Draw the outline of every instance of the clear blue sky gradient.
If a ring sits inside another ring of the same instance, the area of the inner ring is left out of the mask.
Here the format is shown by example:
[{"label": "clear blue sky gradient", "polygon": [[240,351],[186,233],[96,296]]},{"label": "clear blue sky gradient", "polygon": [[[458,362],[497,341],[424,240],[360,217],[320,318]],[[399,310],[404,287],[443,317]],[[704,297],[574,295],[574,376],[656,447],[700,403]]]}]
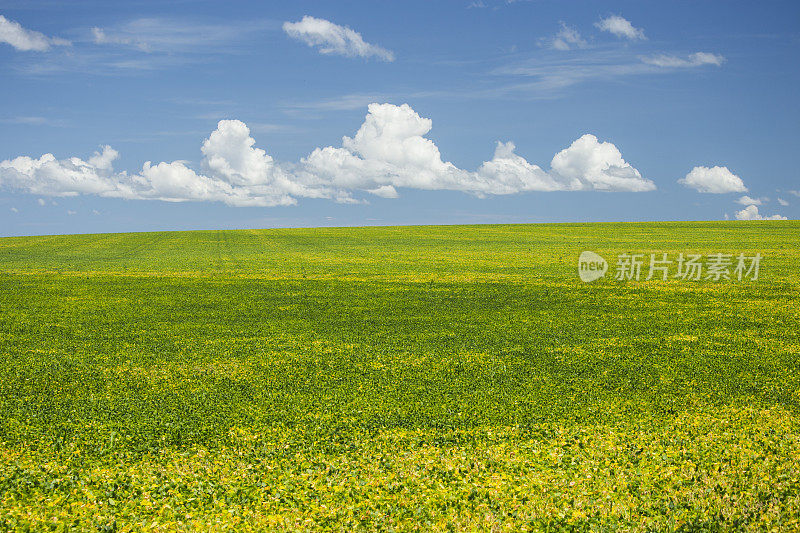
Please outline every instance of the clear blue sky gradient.
[{"label": "clear blue sky gradient", "polygon": [[[202,156],[199,148],[220,119],[233,118],[247,122],[257,145],[278,161],[297,161],[319,146],[340,146],[342,135],[352,136],[362,123],[370,102],[406,103],[434,123],[430,135],[446,160],[471,171],[492,157],[496,141],[514,141],[519,155],[546,169],[554,155],[586,132],[617,145],[624,158],[658,187],[645,193],[533,192],[478,198],[462,192],[403,189],[395,200],[369,196],[366,204],[338,204],[329,200],[299,198],[298,205],[285,207],[230,207],[220,203],[113,199],[87,195],[68,197],[37,196],[0,186],[0,236],[60,233],[349,225],[668,220],[717,220],[744,208],[735,202],[742,194],[701,194],[676,182],[696,166],[725,166],[743,179],[751,197],[763,198],[760,212],[798,219],[800,209],[800,173],[797,161],[800,119],[800,2],[664,1],[491,1],[459,1],[345,2],[99,2],[0,1],[0,14],[30,30],[70,40],[73,45],[40,52],[22,51],[0,42],[0,161],[20,156],[88,157],[105,143],[121,152],[114,169],[137,173],[144,162],[184,160],[196,167]],[[367,41],[394,52],[393,62],[324,54],[286,35],[281,24],[300,20],[306,14],[354,29]],[[163,31],[163,41],[147,50],[93,43],[93,26],[114,34],[140,18]],[[640,58],[663,54],[685,58],[697,51],[725,56],[723,64],[678,68],[647,69]],[[645,32],[646,40],[619,39],[593,25],[608,15],[620,15]],[[549,45],[563,23],[580,31],[586,47],[563,51]]]}]

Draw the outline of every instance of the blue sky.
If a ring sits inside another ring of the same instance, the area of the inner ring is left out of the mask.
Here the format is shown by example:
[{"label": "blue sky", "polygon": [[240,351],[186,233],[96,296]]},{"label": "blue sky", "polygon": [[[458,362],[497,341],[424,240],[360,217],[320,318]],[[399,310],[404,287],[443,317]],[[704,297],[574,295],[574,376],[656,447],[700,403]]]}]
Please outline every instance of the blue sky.
[{"label": "blue sky", "polygon": [[794,155],[798,150],[800,6],[797,2],[564,2],[552,1],[346,2],[95,2],[0,1],[0,235],[153,230],[399,224],[745,219],[774,217],[799,218],[800,178]]}]

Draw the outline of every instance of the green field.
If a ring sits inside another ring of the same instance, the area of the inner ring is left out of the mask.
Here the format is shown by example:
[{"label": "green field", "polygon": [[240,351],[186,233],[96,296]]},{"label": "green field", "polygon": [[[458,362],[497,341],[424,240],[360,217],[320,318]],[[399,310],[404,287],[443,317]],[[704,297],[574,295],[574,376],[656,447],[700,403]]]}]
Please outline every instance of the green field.
[{"label": "green field", "polygon": [[[0,238],[0,530],[312,530],[661,531],[798,530],[800,517],[800,222],[657,223],[294,229],[84,235]],[[760,253],[763,257],[758,281],[579,281],[576,262],[581,250],[595,250],[612,263],[618,253]]]}]

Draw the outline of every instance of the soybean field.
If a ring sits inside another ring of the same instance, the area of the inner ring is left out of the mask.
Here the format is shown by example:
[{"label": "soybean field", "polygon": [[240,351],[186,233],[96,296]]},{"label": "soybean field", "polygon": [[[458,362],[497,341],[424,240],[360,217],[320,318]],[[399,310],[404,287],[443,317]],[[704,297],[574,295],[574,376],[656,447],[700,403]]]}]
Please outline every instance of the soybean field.
[{"label": "soybean field", "polygon": [[[432,226],[209,231],[0,238],[0,531],[793,531],[800,527],[800,221]],[[731,255],[731,266],[719,276],[678,277],[679,255]],[[585,284],[578,276],[578,257],[587,249],[608,260],[607,276]],[[616,276],[618,258],[641,254],[641,276]],[[760,257],[757,280],[735,271],[737,256]],[[673,261],[666,276],[647,277],[651,254]]]}]

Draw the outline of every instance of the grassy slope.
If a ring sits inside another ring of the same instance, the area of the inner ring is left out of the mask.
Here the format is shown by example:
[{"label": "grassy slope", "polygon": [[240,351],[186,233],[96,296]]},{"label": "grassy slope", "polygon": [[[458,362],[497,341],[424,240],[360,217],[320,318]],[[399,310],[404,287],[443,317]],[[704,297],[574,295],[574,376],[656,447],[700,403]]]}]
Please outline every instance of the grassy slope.
[{"label": "grassy slope", "polygon": [[[209,527],[409,528],[541,527],[705,528],[792,527],[800,515],[800,470],[792,458],[800,454],[799,231],[797,222],[739,222],[321,229],[94,235],[0,239],[0,457],[0,525],[69,523],[78,528]],[[579,282],[574,267],[583,249],[595,250],[611,261],[621,252],[761,253],[765,257],[758,282]]]}]

